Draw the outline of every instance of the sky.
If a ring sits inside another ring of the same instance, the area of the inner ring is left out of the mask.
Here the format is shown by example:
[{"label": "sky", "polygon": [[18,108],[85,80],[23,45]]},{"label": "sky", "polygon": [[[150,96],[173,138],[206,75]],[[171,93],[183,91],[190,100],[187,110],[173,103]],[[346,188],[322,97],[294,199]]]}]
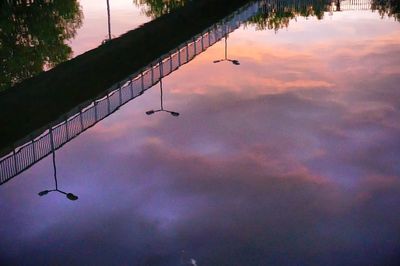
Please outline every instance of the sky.
[{"label": "sky", "polygon": [[60,188],[80,196],[77,202],[68,201],[63,195],[53,194],[38,198],[37,192],[53,187],[51,158],[47,158],[0,188],[0,262],[5,265],[72,265],[76,264],[117,265],[188,265],[193,258],[198,265],[395,265],[399,263],[400,245],[400,124],[400,23],[389,18],[381,19],[376,13],[362,12],[351,14],[343,12],[319,21],[314,18],[292,20],[289,27],[278,31],[257,31],[254,26],[242,27],[228,36],[228,57],[240,61],[240,67],[227,62],[211,63],[224,56],[224,42],[220,42],[163,80],[165,107],[181,114],[178,118],[162,113],[146,116],[145,111],[159,107],[159,86],[153,88],[57,151],[56,156]]}]

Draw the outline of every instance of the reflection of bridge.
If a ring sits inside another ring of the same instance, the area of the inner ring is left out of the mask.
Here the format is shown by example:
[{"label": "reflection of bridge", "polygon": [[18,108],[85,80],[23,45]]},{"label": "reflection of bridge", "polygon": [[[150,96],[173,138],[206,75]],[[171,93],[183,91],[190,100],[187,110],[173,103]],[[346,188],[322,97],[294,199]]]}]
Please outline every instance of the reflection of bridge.
[{"label": "reflection of bridge", "polygon": [[339,1],[332,1],[331,10],[329,11],[342,11],[361,10],[371,10],[372,2],[371,0],[341,0]]},{"label": "reflection of bridge", "polygon": [[263,11],[291,10],[299,12],[307,10],[318,10],[329,12],[341,11],[360,10],[371,10],[372,0],[310,0],[262,0]]},{"label": "reflection of bridge", "polygon": [[104,97],[91,101],[84,107],[78,106],[65,115],[65,119],[57,121],[47,126],[46,130],[19,141],[17,147],[7,154],[0,155],[0,185],[24,171],[80,134],[117,110],[120,106],[137,97],[157,83],[164,77],[176,70],[182,65],[190,61],[196,56],[240,26],[240,24],[259,12],[287,9],[303,10],[314,6],[324,4],[323,11],[366,10],[371,9],[371,0],[350,0],[334,1],[328,0],[324,1],[318,0],[264,0],[248,5],[199,34],[180,46],[129,77],[110,88]]},{"label": "reflection of bridge", "polygon": [[25,139],[19,142],[24,144],[14,149],[9,154],[5,155],[0,158],[0,184],[5,183],[15,176],[21,173],[83,132],[116,111],[120,107],[129,101],[141,95],[145,91],[160,81],[160,79],[168,75],[190,61],[197,55],[203,52],[209,47],[217,42],[222,38],[239,27],[241,23],[247,20],[258,11],[258,3],[254,3],[244,7],[201,33],[195,36],[189,41],[181,45],[174,50],[156,60],[143,70],[139,71],[110,88],[107,94],[102,98],[94,100],[84,107],[79,106],[69,112],[64,120],[60,120],[48,126],[48,129],[35,136]]}]

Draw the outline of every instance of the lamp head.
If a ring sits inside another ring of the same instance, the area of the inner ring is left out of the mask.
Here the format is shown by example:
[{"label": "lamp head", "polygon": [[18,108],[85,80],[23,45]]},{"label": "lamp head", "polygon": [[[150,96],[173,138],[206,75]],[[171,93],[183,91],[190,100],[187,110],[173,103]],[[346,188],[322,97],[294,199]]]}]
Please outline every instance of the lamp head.
[{"label": "lamp head", "polygon": [[151,115],[155,113],[155,111],[153,110],[148,110],[150,111],[146,111],[147,116],[148,115]]},{"label": "lamp head", "polygon": [[178,112],[170,112],[171,115],[176,117],[180,115]]},{"label": "lamp head", "polygon": [[74,201],[78,199],[79,198],[75,195],[71,193],[67,193],[66,196],[68,199]]},{"label": "lamp head", "polygon": [[43,196],[49,193],[49,190],[44,190],[46,191],[42,191],[38,193],[39,196]]}]

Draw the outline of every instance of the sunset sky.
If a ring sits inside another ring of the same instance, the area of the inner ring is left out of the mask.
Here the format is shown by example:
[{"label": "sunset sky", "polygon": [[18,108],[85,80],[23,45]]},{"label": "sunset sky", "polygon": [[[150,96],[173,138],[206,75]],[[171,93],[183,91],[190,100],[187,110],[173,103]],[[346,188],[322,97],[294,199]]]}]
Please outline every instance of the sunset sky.
[{"label": "sunset sky", "polygon": [[[228,36],[228,58],[240,60],[240,67],[226,62],[212,63],[224,56],[224,41],[219,42],[163,80],[165,107],[181,114],[178,118],[162,113],[146,116],[145,111],[159,107],[159,84],[56,152],[60,188],[79,195],[79,201],[71,202],[56,194],[41,198],[36,193],[53,185],[51,158],[47,158],[0,188],[0,254],[6,254],[0,262],[31,265],[43,262],[124,264],[134,261],[152,265],[178,265],[183,255],[196,260],[201,265],[387,265],[400,260],[400,137],[400,23],[391,18],[381,19],[377,13],[358,11],[327,14],[323,20],[299,18],[290,22],[289,27],[279,30],[257,31],[253,25],[243,26]],[[115,24],[115,34],[147,20],[139,16],[130,25],[122,14]],[[134,5],[128,1],[112,2],[115,9],[135,14]],[[75,53],[86,49],[79,38],[71,42]],[[85,34],[91,44],[99,41]],[[80,1],[83,7],[89,6],[89,1]],[[94,13],[104,11],[99,7],[92,9]],[[80,30],[92,31],[89,24]]]}]

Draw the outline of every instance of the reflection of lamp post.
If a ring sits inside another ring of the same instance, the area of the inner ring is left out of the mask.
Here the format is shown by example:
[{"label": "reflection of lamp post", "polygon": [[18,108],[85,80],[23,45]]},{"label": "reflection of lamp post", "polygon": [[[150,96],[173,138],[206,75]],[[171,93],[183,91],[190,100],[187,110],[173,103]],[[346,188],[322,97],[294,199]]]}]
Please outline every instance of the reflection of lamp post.
[{"label": "reflection of lamp post", "polygon": [[226,34],[225,39],[225,58],[223,59],[221,59],[213,61],[213,63],[217,63],[225,61],[233,62],[231,63],[235,65],[240,65],[240,62],[237,60],[233,59],[229,59],[227,56],[227,41],[228,37]]},{"label": "reflection of lamp post", "polygon": [[108,39],[103,40],[102,43],[103,44],[104,44],[111,40],[111,28],[110,13],[110,9],[109,0],[106,0],[107,5],[107,9],[108,23]]},{"label": "reflection of lamp post", "polygon": [[336,5],[336,11],[341,11],[341,4],[340,0],[337,0]]},{"label": "reflection of lamp post", "polygon": [[49,193],[55,191],[64,194],[70,200],[77,200],[78,198],[77,196],[71,193],[68,193],[58,189],[57,174],[56,164],[55,157],[55,152],[53,138],[52,131],[50,127],[50,135],[52,151],[53,166],[54,174],[55,185],[55,189],[47,190],[42,191],[38,193],[39,196],[43,196]]},{"label": "reflection of lamp post", "polygon": [[164,112],[170,113],[172,116],[176,116],[176,117],[180,115],[178,112],[176,112],[164,109],[163,104],[163,92],[162,79],[160,79],[160,84],[161,104],[160,103],[161,108],[157,110],[152,110],[146,111],[147,116],[148,115],[151,115],[157,112],[163,111]]}]

